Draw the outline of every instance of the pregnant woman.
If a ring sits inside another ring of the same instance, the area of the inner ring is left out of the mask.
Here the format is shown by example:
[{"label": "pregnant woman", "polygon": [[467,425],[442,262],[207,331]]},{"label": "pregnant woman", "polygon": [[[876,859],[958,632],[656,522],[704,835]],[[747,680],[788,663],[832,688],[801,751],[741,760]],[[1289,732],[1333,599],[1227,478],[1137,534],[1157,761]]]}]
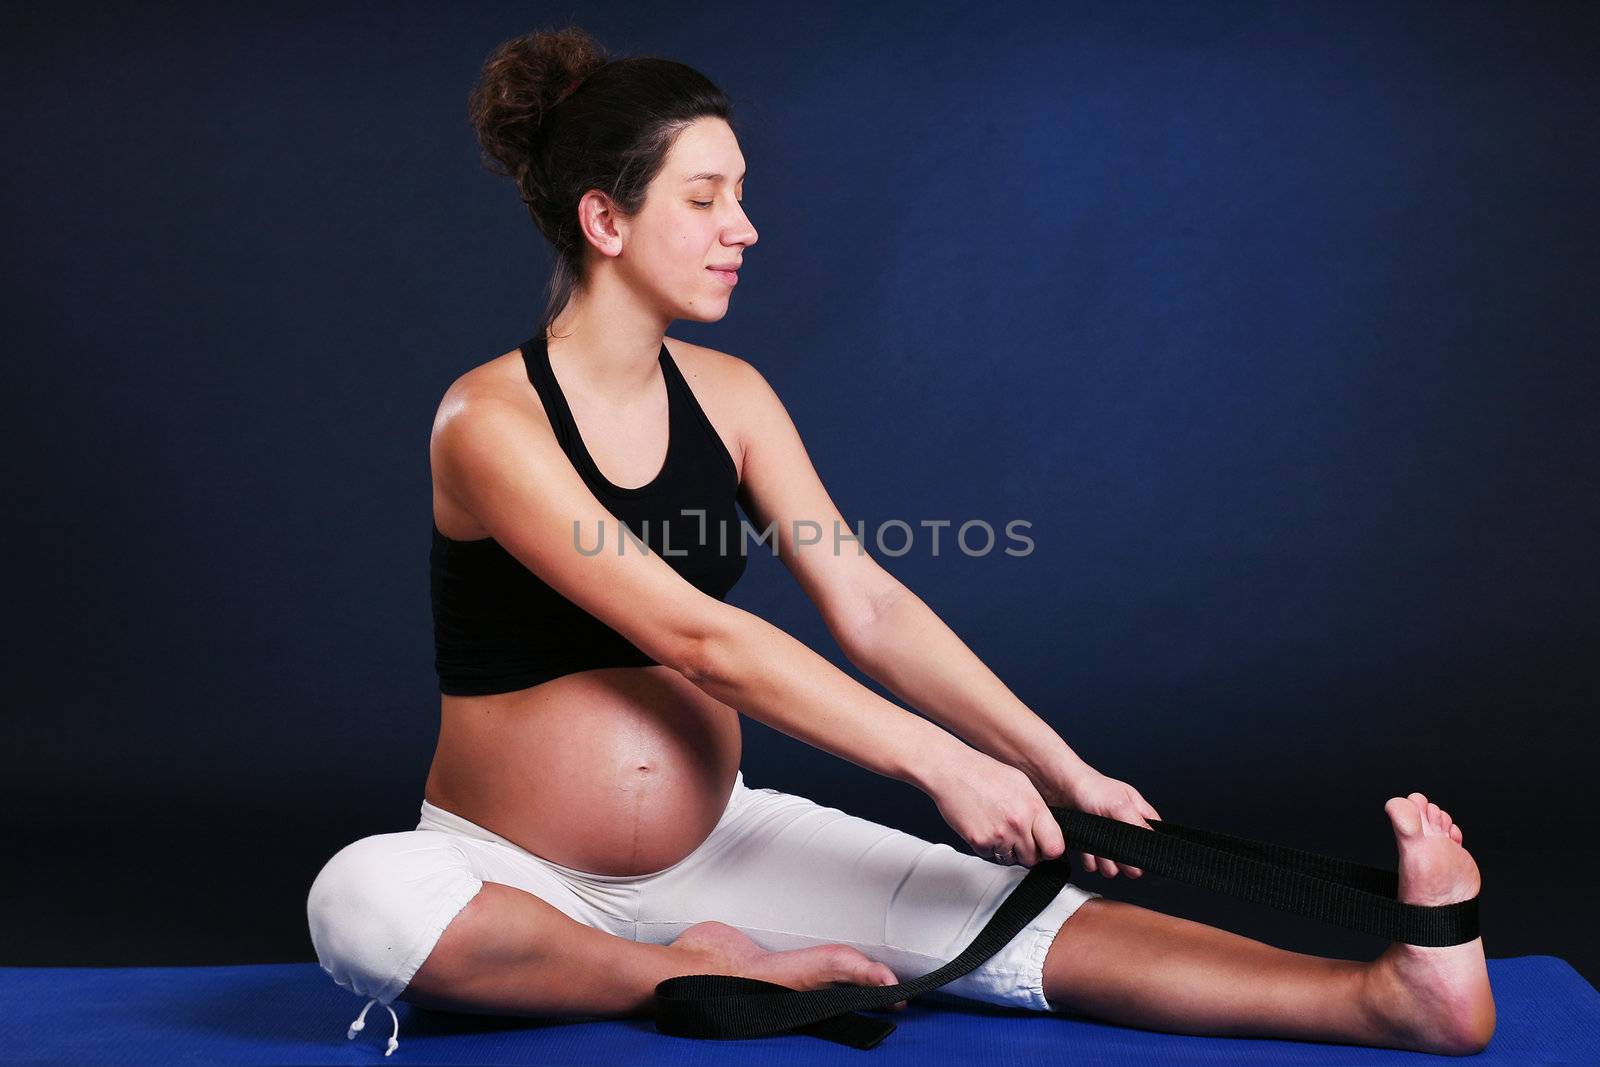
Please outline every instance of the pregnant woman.
[{"label": "pregnant woman", "polygon": [[[443,396],[433,429],[431,581],[442,723],[416,829],[361,838],[334,854],[311,885],[307,918],[321,967],[354,994],[391,1011],[394,999],[460,1012],[578,1018],[649,1013],[656,984],[673,976],[720,972],[800,988],[889,984],[929,972],[957,955],[1033,865],[1065,851],[1050,804],[1141,824],[1160,815],[1130,784],[1099,774],[1017,699],[920,599],[860,550],[819,479],[785,407],[751,363],[664,335],[671,321],[720,322],[758,234],[742,207],[745,168],[726,96],[697,70],[660,58],[607,59],[590,36],[570,26],[509,40],[490,57],[470,104],[480,144],[516,186],[557,257],[549,301],[533,338],[459,376]],[[1182,1033],[1293,1038],[1468,1054],[1486,1045],[1495,1020],[1481,940],[1443,948],[1395,944],[1370,963],[1303,955],[1068,885],[1010,944],[940,992],[998,1004],[1087,1014],[1113,1023]],[[927,794],[973,855],[771,788],[747,787],[741,773],[741,714]],[[746,566],[738,503],[817,607],[848,659],[928,719],[876,695],[782,630],[722,599]],[[1433,906],[1475,896],[1479,874],[1448,814],[1418,792],[1387,801],[1399,849],[1400,899]],[[1104,877],[1142,872],[1081,855],[1081,866]]]}]

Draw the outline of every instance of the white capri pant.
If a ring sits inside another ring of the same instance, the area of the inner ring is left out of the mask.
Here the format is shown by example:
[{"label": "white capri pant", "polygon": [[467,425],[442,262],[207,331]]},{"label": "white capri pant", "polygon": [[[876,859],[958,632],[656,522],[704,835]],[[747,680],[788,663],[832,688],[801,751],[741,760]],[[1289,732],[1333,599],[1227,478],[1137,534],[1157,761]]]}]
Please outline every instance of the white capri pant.
[{"label": "white capri pant", "polygon": [[[307,900],[309,927],[320,965],[341,987],[387,1007],[406,987],[450,922],[488,880],[534,894],[580,923],[638,942],[667,945],[693,924],[713,919],[737,928],[766,950],[785,950],[842,942],[889,966],[902,981],[929,973],[959,955],[1027,872],[1026,866],[998,864],[776,789],[747,787],[740,771],[723,815],[707,839],[683,861],[653,874],[613,876],[581,872],[541,858],[484,828],[424,800],[417,829],[363,837],[338,851],[316,876]],[[1002,949],[974,970],[934,991],[995,1004],[1051,1011],[1042,987],[1044,958],[1062,923],[1096,893],[1068,883],[1045,909]]]}]

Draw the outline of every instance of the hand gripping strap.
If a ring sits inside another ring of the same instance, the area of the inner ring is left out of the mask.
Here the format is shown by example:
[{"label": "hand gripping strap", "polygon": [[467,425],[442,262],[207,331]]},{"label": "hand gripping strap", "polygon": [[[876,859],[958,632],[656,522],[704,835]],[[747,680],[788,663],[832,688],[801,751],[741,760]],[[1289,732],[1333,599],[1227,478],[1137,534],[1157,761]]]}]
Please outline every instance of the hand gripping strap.
[{"label": "hand gripping strap", "polygon": [[[1072,809],[1049,808],[1061,826],[1068,851],[1084,852],[1289,912],[1409,944],[1446,947],[1478,937],[1478,898],[1432,907],[1397,901],[1397,876],[1394,872],[1281,846],[1149,819],[1152,830]],[[838,986],[802,991],[755,979],[722,975],[688,975],[668,979],[656,985],[656,1029],[670,1035],[720,1039],[757,1037],[789,1032],[806,1034],[861,1049],[873,1048],[895,1029],[894,1023],[852,1013],[884,1008],[941,986],[973,970],[1005,945],[1048,905],[1071,877],[1066,857],[1037,863],[1009,894],[987,924],[954,960],[919,978],[884,987]]]}]

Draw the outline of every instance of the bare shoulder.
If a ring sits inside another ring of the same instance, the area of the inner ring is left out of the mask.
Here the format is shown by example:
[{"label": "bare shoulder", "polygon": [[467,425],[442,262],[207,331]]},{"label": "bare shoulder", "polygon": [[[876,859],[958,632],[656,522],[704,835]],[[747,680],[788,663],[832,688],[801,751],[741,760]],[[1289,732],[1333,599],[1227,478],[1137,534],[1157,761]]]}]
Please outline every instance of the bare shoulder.
[{"label": "bare shoulder", "polygon": [[436,411],[433,426],[434,437],[451,421],[470,416],[471,410],[498,407],[505,405],[524,410],[537,421],[548,427],[549,422],[541,403],[529,403],[530,399],[538,400],[529,385],[520,349],[514,349],[464,371],[446,388]]},{"label": "bare shoulder", "polygon": [[742,478],[745,451],[750,432],[748,417],[753,399],[759,399],[758,388],[765,384],[755,367],[741,357],[667,336],[666,340],[669,350],[704,411],[728,447]]},{"label": "bare shoulder", "polygon": [[[754,442],[765,438],[774,432],[794,432],[792,421],[783,402],[762,372],[750,362],[735,355],[669,338],[672,352],[683,368],[686,377],[690,377],[690,366],[695,367],[709,388],[702,389],[700,383],[691,378],[697,394],[715,421],[718,414],[710,411],[707,396],[726,417],[725,422],[738,438],[741,454]],[[677,357],[681,350],[688,358]]]},{"label": "bare shoulder", "polygon": [[668,347],[683,373],[697,389],[702,380],[713,390],[724,392],[741,387],[756,370],[752,365],[741,357],[667,336]]},{"label": "bare shoulder", "polygon": [[525,434],[548,434],[553,441],[555,435],[543,406],[529,387],[520,349],[515,349],[465,370],[447,387],[436,409],[428,443],[433,490],[435,522],[446,536],[466,540],[487,536],[483,528],[459,502],[459,488],[450,484],[450,465],[440,453],[452,439],[459,441],[464,435],[459,432],[469,422],[477,432],[472,437],[486,433],[513,436]]}]

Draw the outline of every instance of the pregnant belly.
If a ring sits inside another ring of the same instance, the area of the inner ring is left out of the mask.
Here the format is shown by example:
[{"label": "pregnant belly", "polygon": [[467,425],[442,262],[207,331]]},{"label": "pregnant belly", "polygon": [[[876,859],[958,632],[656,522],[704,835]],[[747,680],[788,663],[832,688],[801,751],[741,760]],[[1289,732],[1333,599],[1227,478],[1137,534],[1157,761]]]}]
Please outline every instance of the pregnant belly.
[{"label": "pregnant belly", "polygon": [[650,874],[679,862],[705,840],[724,811],[741,758],[739,713],[704,693],[668,667],[604,668],[575,673],[518,692],[474,697],[442,696],[440,737],[424,793],[426,800],[473,822],[554,863],[599,875]]}]

